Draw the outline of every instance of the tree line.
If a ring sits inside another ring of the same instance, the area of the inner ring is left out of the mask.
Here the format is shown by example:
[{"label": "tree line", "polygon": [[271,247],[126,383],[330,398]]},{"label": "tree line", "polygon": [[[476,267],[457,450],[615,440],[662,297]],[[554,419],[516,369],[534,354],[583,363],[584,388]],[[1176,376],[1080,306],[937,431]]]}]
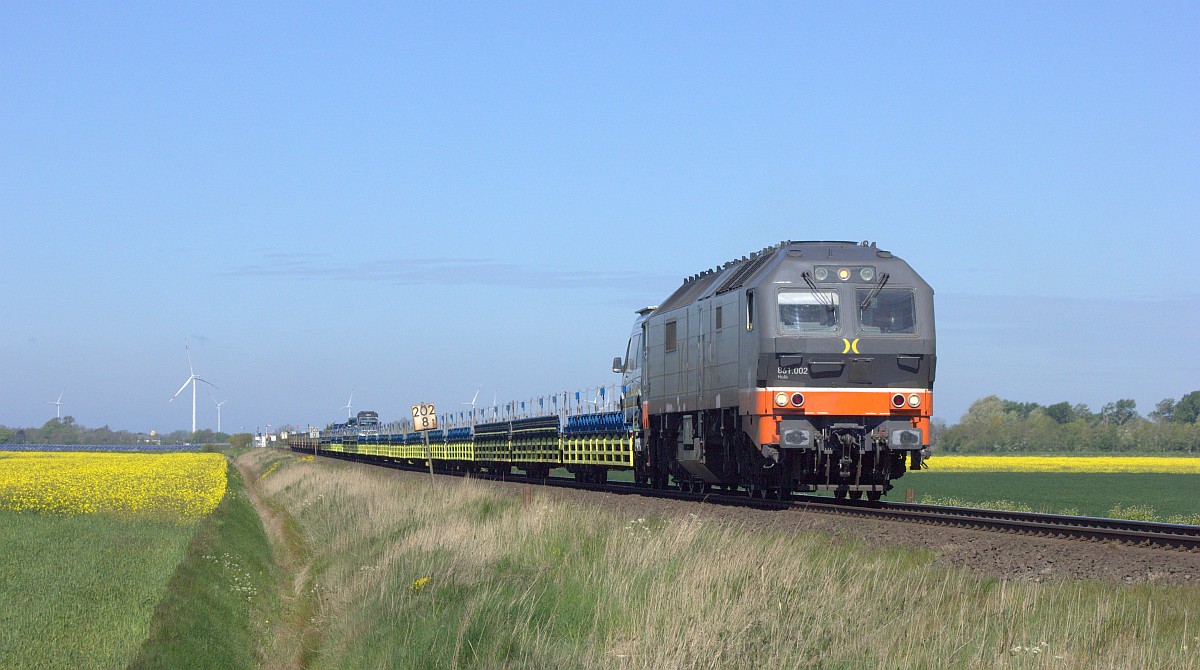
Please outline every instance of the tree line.
[{"label": "tree line", "polygon": [[[992,395],[976,400],[957,424],[950,426],[935,418],[932,428],[933,449],[950,453],[1105,452],[1200,453],[1200,393],[1199,389],[1177,399],[1169,398],[1161,401],[1144,417],[1139,414],[1134,399],[1121,399],[1106,404],[1098,411],[1092,411],[1087,405],[1064,402],[1048,405],[1008,400]],[[0,444],[126,445],[149,444],[229,444],[248,447],[253,438],[249,433],[229,434],[203,430],[192,433],[184,429],[161,435],[112,430],[107,426],[87,428],[68,416],[49,420],[39,428],[12,428],[0,425]]]},{"label": "tree line", "polygon": [[1135,400],[1123,399],[1105,404],[1097,413],[1084,404],[1058,403],[1044,406],[1037,403],[1006,400],[993,395],[975,401],[958,424],[948,427],[939,421],[933,428],[934,448],[944,452],[970,453],[1037,452],[1111,452],[1194,453],[1200,450],[1200,391],[1193,391],[1176,400],[1172,398],[1162,400],[1144,418],[1138,413]]},{"label": "tree line", "polygon": [[253,439],[249,433],[229,434],[205,429],[194,432],[183,430],[157,435],[119,430],[115,431],[106,426],[91,428],[78,424],[71,415],[61,419],[55,418],[48,421],[39,428],[11,428],[0,424],[0,444],[89,445],[155,445],[214,444],[229,443],[235,446],[248,446]]}]

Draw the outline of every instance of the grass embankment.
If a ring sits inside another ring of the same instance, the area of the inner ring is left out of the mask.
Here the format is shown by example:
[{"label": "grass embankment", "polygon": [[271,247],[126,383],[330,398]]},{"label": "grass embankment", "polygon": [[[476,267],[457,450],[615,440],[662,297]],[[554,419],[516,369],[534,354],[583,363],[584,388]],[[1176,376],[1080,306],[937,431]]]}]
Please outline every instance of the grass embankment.
[{"label": "grass embankment", "polygon": [[270,617],[280,609],[274,591],[279,575],[275,571],[269,542],[236,468],[229,468],[227,492],[212,514],[201,523],[187,547],[186,556],[179,564],[155,610],[153,627],[131,668],[212,669],[241,669],[260,664]]},{"label": "grass embankment", "polygon": [[258,472],[272,472],[254,485],[292,517],[310,552],[301,576],[319,643],[306,659],[312,668],[677,667],[749,668],[770,667],[1200,667],[1200,640],[1193,614],[1200,605],[1200,590],[1087,583],[1020,583],[986,580],[932,565],[930,554],[848,544],[822,535],[763,533],[698,517],[633,519],[535,496],[530,506],[476,482],[440,478],[432,491],[428,480],[336,461],[301,462],[294,455],[274,450],[246,454]]}]

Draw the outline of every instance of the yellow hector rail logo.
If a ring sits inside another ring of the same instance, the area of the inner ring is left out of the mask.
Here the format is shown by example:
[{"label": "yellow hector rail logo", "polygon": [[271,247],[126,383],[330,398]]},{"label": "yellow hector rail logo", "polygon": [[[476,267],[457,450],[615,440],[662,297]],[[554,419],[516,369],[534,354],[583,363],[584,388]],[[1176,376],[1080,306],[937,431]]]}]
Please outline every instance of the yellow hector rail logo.
[{"label": "yellow hector rail logo", "polygon": [[845,343],[845,347],[842,353],[844,354],[852,352],[856,354],[860,353],[858,349],[859,338],[856,338],[852,341],[847,338],[842,338],[844,343]]}]

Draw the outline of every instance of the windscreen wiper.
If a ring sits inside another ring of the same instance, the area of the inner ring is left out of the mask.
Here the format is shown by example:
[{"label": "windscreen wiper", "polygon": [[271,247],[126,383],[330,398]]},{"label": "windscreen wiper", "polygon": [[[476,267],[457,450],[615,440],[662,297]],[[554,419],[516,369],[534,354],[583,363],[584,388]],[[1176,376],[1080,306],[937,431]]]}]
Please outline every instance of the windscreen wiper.
[{"label": "windscreen wiper", "polygon": [[810,272],[806,271],[802,273],[802,277],[813,293],[818,302],[824,307],[833,312],[835,308],[832,297],[826,295],[819,290]]},{"label": "windscreen wiper", "polygon": [[879,282],[874,286],[860,305],[860,311],[867,308],[869,304],[878,294],[884,287],[891,276],[887,273],[881,274]]}]

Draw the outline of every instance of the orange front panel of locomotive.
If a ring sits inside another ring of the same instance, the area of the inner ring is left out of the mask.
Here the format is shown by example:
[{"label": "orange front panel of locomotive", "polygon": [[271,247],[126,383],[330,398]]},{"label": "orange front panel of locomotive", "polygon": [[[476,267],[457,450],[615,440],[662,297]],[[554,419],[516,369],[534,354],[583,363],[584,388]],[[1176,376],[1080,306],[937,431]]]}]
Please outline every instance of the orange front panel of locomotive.
[{"label": "orange front panel of locomotive", "polygon": [[[932,391],[925,389],[824,389],[782,387],[756,390],[742,393],[741,403],[744,413],[781,416],[807,415],[828,416],[885,416],[928,417],[932,416]],[[776,399],[782,393],[786,398],[786,404],[780,404]],[[797,395],[802,396],[800,405],[795,404],[793,397]],[[915,395],[916,407],[911,403]]]},{"label": "orange front panel of locomotive", "polygon": [[742,392],[741,403],[743,414],[753,414],[755,427],[759,445],[778,442],[778,422],[786,418],[824,416],[850,417],[861,416],[878,416],[909,420],[914,427],[922,429],[925,435],[929,434],[929,421],[932,414],[932,391],[928,389],[837,389],[789,388],[781,387]]}]

